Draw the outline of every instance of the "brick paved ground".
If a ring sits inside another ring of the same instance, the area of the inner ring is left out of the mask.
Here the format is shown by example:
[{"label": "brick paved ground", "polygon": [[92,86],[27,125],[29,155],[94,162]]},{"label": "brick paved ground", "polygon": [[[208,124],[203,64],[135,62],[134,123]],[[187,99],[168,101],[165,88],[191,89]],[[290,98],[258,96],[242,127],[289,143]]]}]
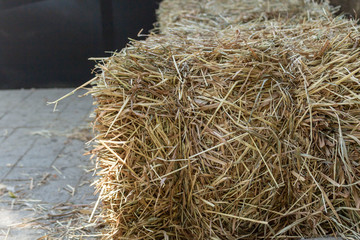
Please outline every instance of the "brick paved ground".
[{"label": "brick paved ground", "polygon": [[[89,156],[82,156],[87,147],[84,143],[91,139],[92,134],[89,125],[92,106],[92,100],[89,95],[78,99],[80,92],[60,102],[55,113],[52,106],[47,106],[47,101],[53,101],[71,91],[71,89],[48,89],[44,90],[12,90],[0,91],[0,239],[37,239],[48,234],[66,239],[70,237],[70,233],[58,233],[66,228],[61,224],[67,224],[71,220],[88,217],[91,212],[91,207],[97,198],[93,193],[93,187],[88,185],[96,178],[92,176],[93,172],[85,172],[92,165]],[[73,223],[68,227],[74,227]]]}]

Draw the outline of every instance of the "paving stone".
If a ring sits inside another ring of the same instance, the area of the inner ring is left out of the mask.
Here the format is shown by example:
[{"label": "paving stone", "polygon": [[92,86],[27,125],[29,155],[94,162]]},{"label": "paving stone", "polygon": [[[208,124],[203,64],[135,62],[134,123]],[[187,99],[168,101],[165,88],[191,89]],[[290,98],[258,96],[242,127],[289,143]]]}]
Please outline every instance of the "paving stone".
[{"label": "paving stone", "polygon": [[2,102],[6,101],[7,98],[11,91],[12,90],[4,90],[0,91],[0,101]]},{"label": "paving stone", "polygon": [[85,143],[87,140],[84,139],[83,141],[72,139],[68,139],[63,150],[58,156],[59,157],[55,160],[54,165],[60,165],[64,166],[73,167],[83,165],[89,165],[90,163],[89,156],[84,156],[85,153],[90,150],[89,145],[88,147]]},{"label": "paving stone", "polygon": [[50,129],[57,130],[72,129],[75,127],[84,126],[85,121],[88,117],[91,111],[87,109],[85,113],[79,110],[80,111],[73,111],[71,115],[62,114],[58,116],[57,116],[55,120],[49,124],[48,128]]},{"label": "paving stone", "polygon": [[[89,184],[86,183],[86,184],[76,188],[76,193],[75,195],[70,197],[68,201],[74,204],[90,204],[98,200],[98,196],[94,194],[95,192],[95,188]],[[91,190],[89,192],[89,188],[93,190]]]},{"label": "paving stone", "polygon": [[95,181],[97,177],[95,176],[94,175],[93,171],[89,171],[84,174],[83,174],[78,184],[78,186],[76,190],[77,194],[76,194],[69,199],[69,201],[75,204],[89,204],[98,200],[98,196],[94,194],[95,192],[95,186],[91,186],[91,184]]},{"label": "paving stone", "polygon": [[83,166],[57,166],[56,164],[52,165],[59,171],[59,177],[64,179],[68,179],[72,180],[72,181],[77,183],[80,179],[82,174],[85,174],[83,173],[79,174],[79,169],[83,168],[81,167]]},{"label": "paving stone", "polygon": [[40,235],[41,236],[46,235],[46,231],[41,229],[36,229],[29,227],[27,228],[10,228],[9,235],[7,236],[7,240],[20,240],[18,239],[25,240],[31,240],[38,239]]},{"label": "paving stone", "polygon": [[43,230],[38,228],[34,228],[31,223],[25,224],[26,220],[34,217],[34,213],[29,211],[23,211],[0,208],[0,239],[5,239],[11,240],[9,239],[18,240],[32,240],[36,239],[40,236],[44,235],[46,232]]},{"label": "paving stone", "polygon": [[[53,113],[53,106],[47,104],[48,102],[53,101],[61,97],[66,94],[67,90],[59,89],[48,89],[44,90],[34,90],[31,95],[29,95],[25,101],[12,110],[14,112],[28,112],[30,109],[32,112],[41,113]],[[66,101],[66,106],[71,102],[67,101]],[[72,99],[73,102],[76,99]]]},{"label": "paving stone", "polygon": [[8,175],[8,173],[11,169],[11,167],[4,166],[0,166],[0,179],[3,179],[4,178],[7,173]]},{"label": "paving stone", "polygon": [[[29,113],[25,112],[10,112],[4,116],[0,121],[0,127],[3,128],[7,127],[14,128],[19,128],[24,127],[28,128],[41,127],[43,128],[47,126],[43,124],[45,119],[45,121],[49,121],[49,125],[51,121],[55,121],[57,117],[57,113],[40,113],[34,112],[30,120],[29,117]],[[24,121],[26,121],[25,125]]]},{"label": "paving stone", "polygon": [[12,134],[15,130],[14,128],[7,127],[1,128],[0,126],[0,144]]},{"label": "paving stone", "polygon": [[1,90],[3,97],[1,98],[0,105],[0,121],[2,116],[3,115],[8,111],[10,111],[14,109],[18,106],[25,102],[25,100],[33,94],[34,90],[6,90],[8,91]]},{"label": "paving stone", "polygon": [[47,173],[53,173],[53,170],[49,168],[44,167],[38,168],[40,167],[13,167],[10,172],[4,180],[4,182],[21,181],[29,181],[33,178],[34,182],[38,181],[44,177]]},{"label": "paving stone", "polygon": [[74,179],[58,179],[56,180],[52,180],[45,184],[40,186],[33,189],[31,193],[32,193],[31,197],[35,199],[39,199],[40,200],[44,203],[56,204],[63,203],[67,202],[70,197],[72,196],[72,192],[76,187],[76,185],[78,181],[74,181]]},{"label": "paving stone", "polygon": [[23,128],[18,128],[4,141],[0,144],[0,166],[5,166],[8,164],[14,164],[28,151],[29,151],[32,146],[37,139],[37,136],[33,136],[29,135],[29,129]]},{"label": "paving stone", "polygon": [[18,164],[19,166],[32,167],[51,167],[52,164],[64,148],[64,144],[67,138],[60,136],[54,136],[50,137],[39,137],[30,150],[23,156],[21,160]]},{"label": "paving stone", "polygon": [[[0,151],[0,167],[11,167],[16,166],[17,163],[20,159],[22,155],[20,155],[14,152],[4,152]],[[1,178],[0,180],[1,182]]]},{"label": "paving stone", "polygon": [[0,217],[0,228],[5,229],[3,228],[7,228],[22,222],[23,218],[27,218],[32,216],[33,214],[33,213],[26,211],[15,211],[11,209],[1,208],[0,209],[1,212]]}]

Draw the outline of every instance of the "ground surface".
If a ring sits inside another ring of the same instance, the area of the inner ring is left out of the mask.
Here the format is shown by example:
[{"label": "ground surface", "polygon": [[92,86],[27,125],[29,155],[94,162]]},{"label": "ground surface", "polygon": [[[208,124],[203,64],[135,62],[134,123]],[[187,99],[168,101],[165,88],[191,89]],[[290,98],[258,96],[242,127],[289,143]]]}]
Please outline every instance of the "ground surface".
[{"label": "ground surface", "polygon": [[89,116],[92,109],[92,100],[90,96],[78,98],[84,91],[75,94],[60,102],[55,113],[53,107],[45,104],[49,101],[53,101],[71,91],[71,89],[47,89],[45,90],[14,90],[0,91],[0,239],[78,239],[79,235],[83,235],[84,239],[94,238],[97,234],[93,227],[97,224],[87,222],[97,198],[94,194],[94,189],[90,184],[95,178],[90,168],[95,165],[88,157],[83,155],[89,147],[84,143],[91,140],[92,135]]}]

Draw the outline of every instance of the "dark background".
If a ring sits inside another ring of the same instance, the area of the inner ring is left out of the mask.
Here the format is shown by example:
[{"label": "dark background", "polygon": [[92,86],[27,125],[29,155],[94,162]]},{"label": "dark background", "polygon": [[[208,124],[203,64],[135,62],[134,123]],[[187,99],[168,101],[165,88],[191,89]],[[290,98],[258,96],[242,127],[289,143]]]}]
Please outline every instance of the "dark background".
[{"label": "dark background", "polygon": [[155,10],[158,6],[157,0],[0,0],[0,89],[11,88],[37,88],[60,87],[75,87],[87,81],[92,77],[91,72],[95,62],[86,60],[90,57],[102,57],[111,54],[104,51],[121,50],[128,41],[128,37],[136,38],[139,31],[143,28],[146,32],[152,28],[156,19]]},{"label": "dark background", "polygon": [[340,5],[341,7],[340,12],[343,12],[348,14],[354,17],[359,18],[360,10],[360,0],[330,0],[331,4],[332,4],[335,6],[336,6]]},{"label": "dark background", "polygon": [[[0,89],[64,87],[76,87],[87,81],[92,77],[91,72],[95,62],[86,60],[90,57],[97,57],[110,56],[105,51],[120,50],[125,46],[129,38],[136,38],[138,32],[143,28],[145,33],[153,28],[153,24],[156,20],[155,11],[160,0],[0,0]],[[330,0],[334,3],[343,5],[342,11],[354,13],[352,9],[360,9],[360,0]]]}]

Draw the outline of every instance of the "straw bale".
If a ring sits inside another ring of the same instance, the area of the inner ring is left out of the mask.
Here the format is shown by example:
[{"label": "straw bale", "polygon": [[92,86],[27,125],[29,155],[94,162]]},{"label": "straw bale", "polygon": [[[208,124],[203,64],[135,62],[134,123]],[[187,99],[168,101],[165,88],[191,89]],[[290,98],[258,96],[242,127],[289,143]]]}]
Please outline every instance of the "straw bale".
[{"label": "straw bale", "polygon": [[[221,1],[217,3],[234,16],[234,22],[215,31],[207,24],[188,24],[181,20],[162,28],[163,34],[151,34],[146,40],[133,42],[120,52],[98,62],[91,92],[97,104],[94,126],[98,133],[96,137],[98,145],[93,152],[97,154],[100,179],[96,183],[102,201],[103,217],[112,228],[107,237],[117,239],[256,239],[314,237],[329,235],[360,239],[360,109],[360,65],[359,54],[360,28],[355,22],[332,16],[328,11],[319,12],[320,6],[313,10],[319,14],[315,17],[300,13],[298,17],[288,17],[261,19],[254,17],[246,21],[238,21],[236,8],[254,9],[249,1]],[[166,0],[160,7],[160,24],[174,18],[166,15],[168,4],[182,2]],[[197,14],[196,1],[187,0],[185,5]]]},{"label": "straw bale", "polygon": [[198,28],[213,29],[221,30],[230,26],[248,22],[254,20],[267,20],[276,18],[281,19],[287,18],[287,20],[294,18],[298,19],[306,16],[308,18],[315,18],[323,14],[323,11],[330,11],[329,5],[325,1],[320,5],[312,1],[304,0],[273,0],[271,1],[257,0],[174,0],[165,0],[161,2],[160,7],[157,11],[158,17],[158,26],[161,32],[165,33],[171,29],[178,32],[180,28],[187,27],[187,33],[189,33],[189,26],[196,27],[195,33],[199,33]]}]

